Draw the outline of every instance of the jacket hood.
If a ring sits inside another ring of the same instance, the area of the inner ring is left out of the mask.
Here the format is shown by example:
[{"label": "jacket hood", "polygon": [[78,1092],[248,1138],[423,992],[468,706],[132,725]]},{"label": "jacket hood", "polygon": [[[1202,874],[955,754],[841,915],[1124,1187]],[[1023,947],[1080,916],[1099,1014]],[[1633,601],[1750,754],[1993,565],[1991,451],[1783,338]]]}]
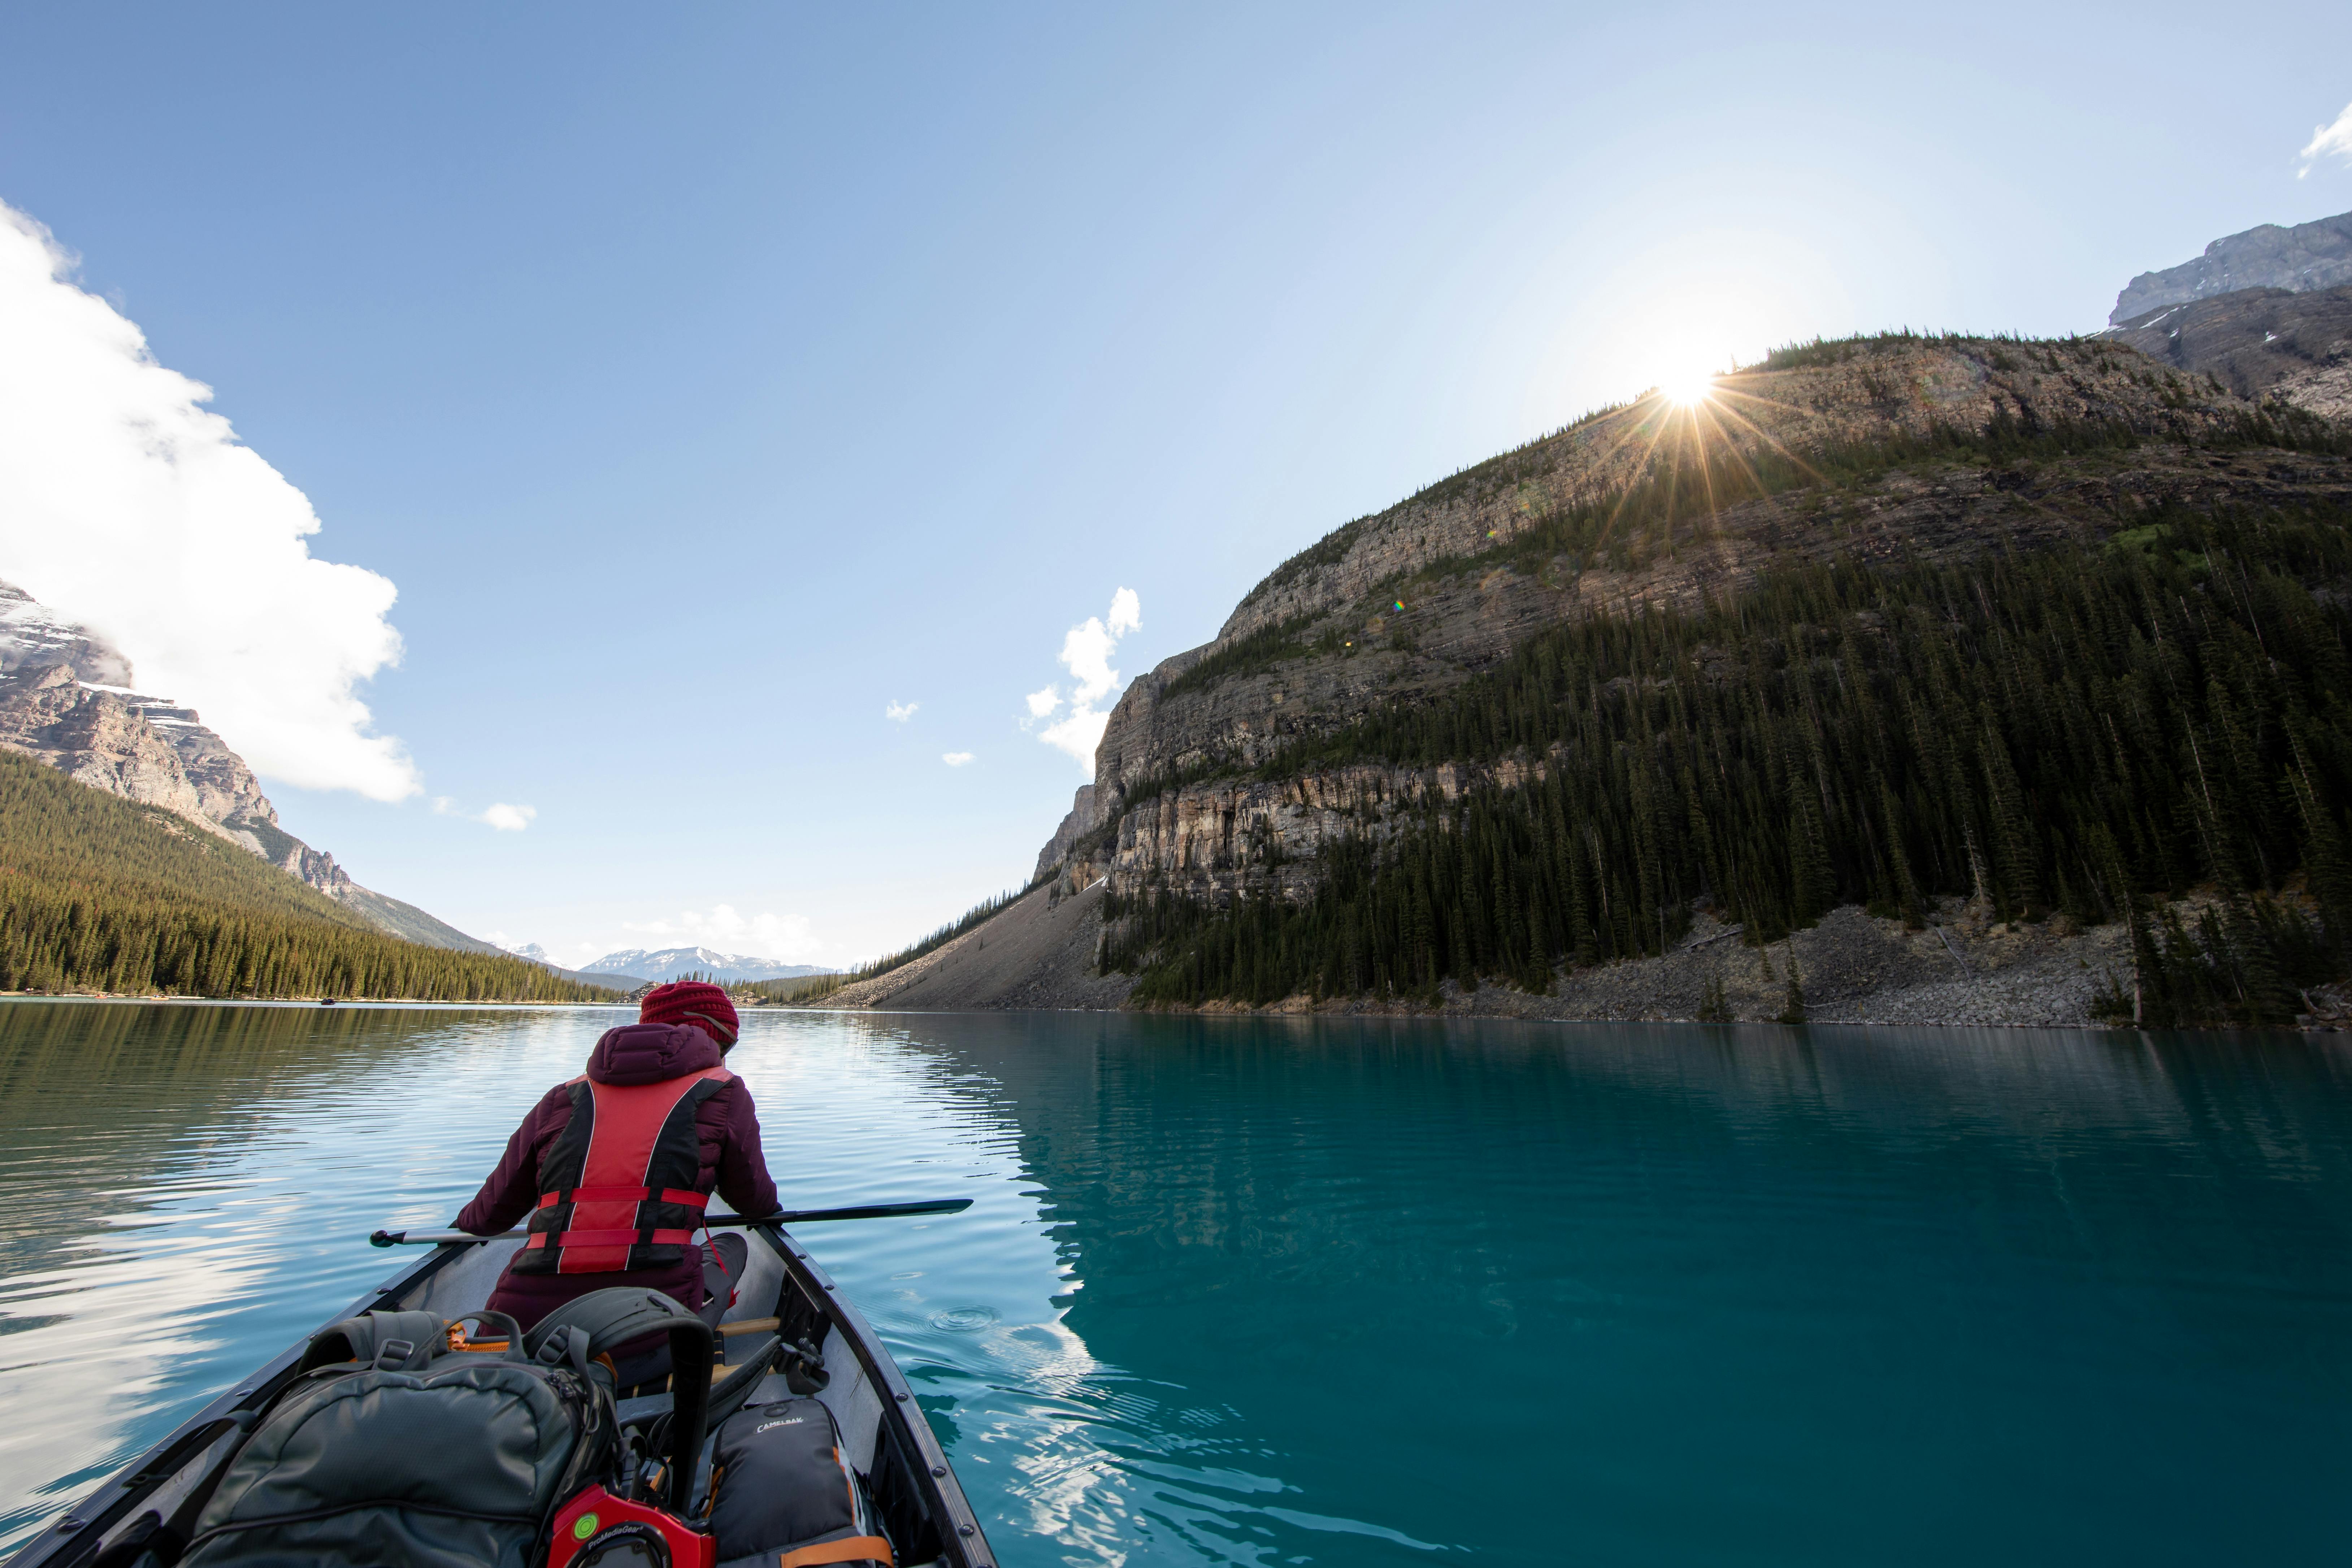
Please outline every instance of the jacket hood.
[{"label": "jacket hood", "polygon": [[638,1023],[614,1028],[600,1037],[589,1059],[585,1074],[593,1081],[616,1086],[630,1086],[657,1082],[721,1065],[723,1054],[719,1046],[699,1028],[688,1025]]}]

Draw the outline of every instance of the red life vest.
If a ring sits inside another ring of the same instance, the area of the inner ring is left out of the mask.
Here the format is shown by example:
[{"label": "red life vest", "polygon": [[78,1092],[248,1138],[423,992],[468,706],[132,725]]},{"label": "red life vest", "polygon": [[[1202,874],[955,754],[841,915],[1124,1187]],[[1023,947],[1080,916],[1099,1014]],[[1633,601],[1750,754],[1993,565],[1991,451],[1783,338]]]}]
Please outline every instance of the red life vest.
[{"label": "red life vest", "polygon": [[734,1080],[726,1068],[717,1067],[649,1084],[615,1086],[581,1078],[566,1085],[572,1101],[572,1117],[540,1163],[540,1201],[529,1223],[530,1238],[510,1265],[515,1274],[596,1273],[674,1266],[682,1260],[709,1195],[695,1187],[700,1173],[700,1145],[695,1120],[698,1105]]}]

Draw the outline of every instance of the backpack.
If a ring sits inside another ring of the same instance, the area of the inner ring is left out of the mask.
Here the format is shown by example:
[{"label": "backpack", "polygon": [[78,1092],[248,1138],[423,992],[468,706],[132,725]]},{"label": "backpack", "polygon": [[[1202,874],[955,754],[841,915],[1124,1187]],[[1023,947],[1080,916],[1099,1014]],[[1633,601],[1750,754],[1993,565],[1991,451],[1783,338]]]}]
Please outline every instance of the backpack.
[{"label": "backpack", "polygon": [[[542,1550],[554,1512],[592,1484],[619,1484],[622,1449],[608,1361],[593,1360],[614,1345],[667,1327],[682,1385],[678,1402],[698,1448],[712,1334],[700,1319],[659,1292],[622,1288],[581,1297],[524,1336],[511,1317],[478,1311],[448,1322],[431,1311],[373,1312],[332,1325],[311,1340],[295,1378],[256,1423],[194,1522],[184,1568],[527,1568]],[[504,1334],[460,1351],[454,1329],[471,1321]]]},{"label": "backpack", "polygon": [[863,1485],[842,1456],[840,1432],[829,1406],[814,1397],[797,1397],[763,1405],[747,1405],[720,1424],[715,1444],[709,1529],[715,1537],[719,1568],[774,1568],[779,1561],[794,1568],[835,1563],[843,1568],[891,1568],[892,1549],[877,1526]]}]

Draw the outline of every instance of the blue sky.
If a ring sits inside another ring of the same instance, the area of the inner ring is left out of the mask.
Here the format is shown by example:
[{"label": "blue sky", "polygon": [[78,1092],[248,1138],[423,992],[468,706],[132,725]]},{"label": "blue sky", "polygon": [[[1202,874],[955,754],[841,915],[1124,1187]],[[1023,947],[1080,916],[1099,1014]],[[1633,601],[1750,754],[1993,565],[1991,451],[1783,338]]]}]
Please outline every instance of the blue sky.
[{"label": "blue sky", "polygon": [[[76,280],[144,331],[156,361],[213,387],[212,408],[317,510],[312,554],[389,578],[405,656],[360,687],[378,733],[400,740],[421,787],[400,802],[271,779],[286,823],[373,887],[564,958],[687,939],[810,961],[851,960],[900,943],[1025,874],[1086,772],[1042,739],[1024,695],[1076,678],[1057,658],[1068,633],[1131,589],[1140,614],[1107,659],[1125,679],[1205,639],[1264,572],[1331,527],[1674,371],[1806,335],[1907,325],[2053,332],[2095,328],[2131,274],[2188,259],[2221,234],[2352,209],[2347,160],[2296,155],[2352,99],[2352,14],[2340,5],[2067,7],[1098,6],[16,7],[0,16],[0,197],[80,258]],[[533,811],[520,831],[478,821],[494,804]]]}]

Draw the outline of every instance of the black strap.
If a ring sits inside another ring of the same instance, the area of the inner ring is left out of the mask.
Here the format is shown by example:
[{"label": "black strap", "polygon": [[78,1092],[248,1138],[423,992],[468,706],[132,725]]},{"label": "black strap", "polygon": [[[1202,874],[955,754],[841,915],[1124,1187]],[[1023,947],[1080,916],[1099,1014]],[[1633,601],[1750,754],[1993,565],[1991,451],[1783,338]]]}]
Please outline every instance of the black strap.
[{"label": "black strap", "polygon": [[616,1287],[584,1294],[553,1311],[531,1331],[525,1342],[532,1357],[541,1359],[551,1341],[557,1343],[556,1354],[598,1354],[650,1333],[667,1331],[670,1342],[672,1409],[667,1489],[672,1509],[683,1508],[690,1490],[702,1447],[717,1335],[709,1324],[667,1294],[640,1288]]},{"label": "black strap", "polygon": [[377,1365],[387,1350],[404,1342],[407,1348],[385,1370],[421,1371],[446,1349],[446,1326],[439,1314],[422,1310],[394,1311],[374,1310],[339,1322],[313,1336],[305,1351],[299,1370],[306,1373],[328,1366],[354,1362],[370,1366]]},{"label": "black strap", "polygon": [[781,1337],[771,1338],[742,1364],[730,1369],[727,1377],[714,1385],[709,1394],[705,1419],[706,1426],[714,1427],[742,1408],[784,1347]]}]

